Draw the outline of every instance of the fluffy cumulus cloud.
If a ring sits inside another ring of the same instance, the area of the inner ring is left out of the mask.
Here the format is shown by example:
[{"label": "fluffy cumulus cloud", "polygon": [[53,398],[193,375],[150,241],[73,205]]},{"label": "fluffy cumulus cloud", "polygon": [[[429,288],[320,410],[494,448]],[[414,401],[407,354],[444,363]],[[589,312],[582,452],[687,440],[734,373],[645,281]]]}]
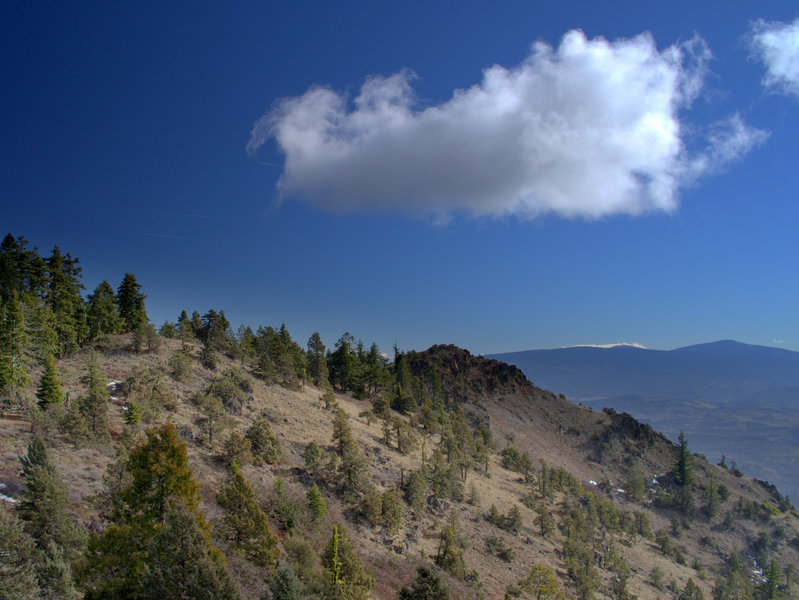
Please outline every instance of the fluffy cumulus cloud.
[{"label": "fluffy cumulus cloud", "polygon": [[762,139],[763,134],[746,126],[737,115],[712,127],[700,151],[687,149],[680,113],[699,95],[711,53],[699,37],[659,52],[650,34],[614,41],[587,38],[581,31],[570,31],[556,49],[542,42],[534,44],[526,60],[513,69],[496,65],[484,70],[481,83],[455,92],[447,102],[430,106],[419,105],[413,90],[415,75],[407,70],[388,77],[369,77],[353,100],[326,87],[313,87],[301,96],[282,99],[254,125],[247,151],[254,155],[265,142],[273,138],[286,158],[278,189],[284,197],[299,198],[335,211],[387,210],[426,215],[445,220],[455,213],[477,216],[533,218],[546,214],[587,218],[674,210],[681,187],[741,156]]},{"label": "fluffy cumulus cloud", "polygon": [[768,22],[760,20],[752,25],[752,45],[754,53],[766,65],[766,75],[764,79],[764,84],[783,93],[790,94],[799,98],[799,18],[792,23]]}]

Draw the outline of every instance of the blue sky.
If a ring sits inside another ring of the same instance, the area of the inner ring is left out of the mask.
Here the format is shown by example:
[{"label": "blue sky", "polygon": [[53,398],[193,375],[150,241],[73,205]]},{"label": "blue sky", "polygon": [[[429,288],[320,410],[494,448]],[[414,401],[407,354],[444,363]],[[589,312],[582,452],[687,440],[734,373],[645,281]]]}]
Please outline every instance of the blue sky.
[{"label": "blue sky", "polygon": [[49,252],[53,243],[81,258],[88,292],[105,278],[115,286],[131,271],[143,285],[152,321],[175,320],[180,310],[224,309],[233,323],[286,325],[301,344],[317,329],[330,346],[345,330],[386,350],[453,342],[478,354],[589,343],[633,342],[661,349],[724,338],[799,350],[798,206],[799,61],[797,9],[789,2],[717,3],[564,2],[434,3],[425,2],[151,3],[145,6],[85,2],[77,6],[13,1],[0,8],[0,59],[4,82],[0,96],[0,225]]}]

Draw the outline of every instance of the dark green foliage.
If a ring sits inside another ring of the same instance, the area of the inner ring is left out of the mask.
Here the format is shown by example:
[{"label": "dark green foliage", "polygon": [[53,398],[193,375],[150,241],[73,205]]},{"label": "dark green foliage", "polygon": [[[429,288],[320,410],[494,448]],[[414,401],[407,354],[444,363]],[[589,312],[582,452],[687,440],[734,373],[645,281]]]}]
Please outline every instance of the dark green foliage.
[{"label": "dark green foliage", "polygon": [[328,357],[327,363],[330,383],[335,387],[343,391],[355,389],[358,383],[357,358],[353,349],[354,339],[347,331],[336,342],[335,349]]},{"label": "dark green foliage", "polygon": [[191,358],[182,350],[178,350],[172,354],[168,361],[172,376],[178,381],[186,381],[191,374],[192,370]]},{"label": "dark green foliage", "polygon": [[23,522],[25,530],[33,539],[40,550],[45,550],[51,542],[61,547],[72,557],[78,552],[83,542],[83,537],[67,513],[68,500],[65,487],[50,460],[44,440],[36,435],[30,442],[26,456],[21,458],[23,469],[21,475],[26,487],[20,502],[17,506],[17,514]]},{"label": "dark green foliage", "polygon": [[178,337],[178,328],[176,324],[168,321],[165,321],[159,329],[158,334],[162,337],[166,339],[174,339]]},{"label": "dark green foliage", "polygon": [[78,402],[72,402],[67,410],[59,420],[58,425],[58,430],[69,438],[74,448],[76,448],[83,442],[89,438],[91,434],[86,421],[80,409]]},{"label": "dark green foliage", "polygon": [[0,244],[0,300],[6,300],[15,292],[20,295],[27,293],[33,296],[40,296],[44,294],[47,279],[44,259],[39,256],[37,248],[31,250],[27,249],[28,242],[21,235],[18,239],[8,233]]},{"label": "dark green foliage", "polygon": [[255,338],[252,342],[252,346],[257,358],[256,374],[268,382],[277,384],[290,389],[299,389],[303,381],[307,379],[307,371],[304,354],[301,348],[291,337],[284,323],[277,332],[272,326],[264,327],[259,327]]},{"label": "dark green foliage", "polygon": [[13,292],[6,300],[0,300],[0,394],[8,397],[12,404],[20,404],[25,400],[26,390],[30,382],[30,361],[26,353],[29,343],[29,338],[22,306],[17,291]]},{"label": "dark green foliage", "polygon": [[229,465],[243,465],[253,462],[253,456],[251,450],[251,441],[234,430],[224,445],[224,450],[225,462]]},{"label": "dark green foliage", "polygon": [[679,437],[679,443],[673,471],[673,480],[678,487],[684,487],[690,485],[695,481],[693,473],[693,459],[688,449],[687,442],[681,430]]},{"label": "dark green foliage", "polygon": [[369,595],[370,590],[375,586],[375,580],[373,574],[364,567],[354,551],[353,545],[345,530],[339,526],[334,526],[332,535],[322,557],[322,563],[328,574],[328,581],[322,597],[326,600],[365,600]]},{"label": "dark green foliage", "polygon": [[508,446],[500,453],[502,458],[502,464],[504,468],[526,475],[533,470],[532,462],[527,454],[521,452],[513,446]]},{"label": "dark green foliage", "polygon": [[209,527],[198,510],[199,500],[198,487],[189,468],[185,445],[180,441],[172,423],[147,431],[147,439],[132,450],[128,458],[121,463],[120,477],[112,477],[117,482],[109,497],[108,516],[111,523],[102,535],[92,537],[85,555],[78,568],[79,577],[85,586],[87,600],[110,598],[152,599],[170,597],[197,598],[238,598],[238,592],[226,571],[224,557],[210,544]]},{"label": "dark green foliage", "polygon": [[465,545],[461,532],[459,521],[456,514],[454,508],[450,515],[449,521],[441,530],[439,536],[439,544],[435,559],[435,564],[454,577],[462,581],[466,580],[468,575],[463,556],[463,549]]},{"label": "dark green foliage", "polygon": [[103,281],[88,298],[87,315],[87,322],[89,330],[89,339],[93,340],[103,334],[115,334],[122,331],[124,322],[119,313],[117,297],[112,287],[108,281]]},{"label": "dark green foliage", "polygon": [[655,534],[655,541],[663,554],[679,564],[683,565],[687,562],[682,551],[672,540],[668,533],[663,528]]},{"label": "dark green foliage", "polygon": [[88,336],[84,304],[81,295],[81,291],[84,287],[80,282],[82,268],[78,267],[79,259],[73,259],[69,253],[63,256],[56,245],[51,255],[46,261],[47,281],[44,298],[54,316],[53,324],[56,335],[56,354],[60,357],[77,350]]},{"label": "dark green foliage", "polygon": [[485,519],[500,528],[509,532],[514,533],[518,532],[521,527],[521,515],[519,509],[515,506],[510,509],[506,515],[500,514],[493,503],[489,511],[485,516]]},{"label": "dark green foliage", "polygon": [[256,464],[276,464],[280,456],[280,447],[279,440],[276,435],[272,433],[269,423],[265,418],[259,416],[246,431],[245,436],[251,443],[251,451]]},{"label": "dark green foliage", "polygon": [[518,581],[515,587],[513,595],[528,594],[538,600],[564,600],[564,596],[551,569],[542,565],[533,564],[526,578]]},{"label": "dark green foliage", "polygon": [[229,352],[232,344],[227,335],[230,324],[225,316],[224,311],[217,312],[211,308],[202,318],[202,326],[196,335],[206,348],[214,352]]},{"label": "dark green foliage", "polygon": [[9,600],[25,600],[38,597],[40,592],[36,574],[37,562],[37,552],[34,541],[28,533],[23,530],[22,524],[13,513],[0,506],[0,566],[0,594]]},{"label": "dark green foliage", "polygon": [[295,572],[290,563],[281,563],[274,575],[269,582],[269,594],[264,594],[260,600],[304,600],[307,598],[304,585]]},{"label": "dark green foliage", "polygon": [[133,426],[139,424],[141,421],[141,410],[136,402],[132,401],[128,403],[127,410],[125,414],[124,419],[125,424]]},{"label": "dark green foliage", "polygon": [[327,352],[318,332],[314,332],[307,342],[307,352],[308,374],[311,381],[317,386],[324,386],[328,384],[328,371],[325,352]]},{"label": "dark green foliage", "polygon": [[412,584],[401,589],[397,600],[449,600],[450,596],[449,590],[442,584],[440,578],[436,572],[432,567],[425,565],[417,567],[416,577]]},{"label": "dark green foliage", "polygon": [[[170,503],[163,522],[146,544],[147,561],[140,584],[134,597],[156,600],[167,598],[190,598],[200,600],[235,600],[240,597],[236,584],[228,573],[223,555],[211,545],[207,526],[204,527],[197,514],[180,502]],[[87,594],[86,599],[105,597]]]},{"label": "dark green foliage", "polygon": [[322,477],[325,458],[325,452],[314,442],[309,442],[303,452],[303,459],[305,464],[305,468],[312,477],[318,478]]},{"label": "dark green foliage", "polygon": [[402,525],[402,514],[398,490],[393,487],[383,492],[381,496],[381,521],[384,528],[390,533],[394,534],[398,532]]},{"label": "dark green foliage", "polygon": [[64,396],[54,357],[51,355],[46,358],[43,372],[36,394],[39,401],[39,405],[43,410],[52,405],[58,405],[62,404]]},{"label": "dark green foliage", "polygon": [[128,332],[134,332],[140,329],[141,326],[149,323],[149,318],[147,317],[144,300],[147,296],[141,293],[141,286],[136,280],[135,276],[130,273],[126,273],[117,291],[117,300],[119,308],[119,314],[123,322],[123,331]]},{"label": "dark green foliage", "polygon": [[318,487],[315,483],[307,492],[307,497],[309,509],[312,515],[315,520],[321,519],[327,512],[327,507]]},{"label": "dark green foliage", "polygon": [[262,567],[274,568],[279,555],[278,540],[271,531],[266,516],[257,505],[254,493],[250,485],[234,464],[227,484],[220,489],[216,497],[217,502],[224,512],[224,520],[230,532],[229,538],[234,547],[252,562]]},{"label": "dark green foliage", "polygon": [[704,595],[702,591],[693,580],[694,579],[689,579],[684,588],[681,592],[679,596],[679,600],[704,600]]},{"label": "dark green foliage", "polygon": [[405,479],[404,484],[404,497],[409,506],[418,514],[422,513],[426,510],[428,486],[424,474],[421,470],[411,472]]},{"label": "dark green foliage", "polygon": [[487,540],[487,548],[490,554],[494,555],[506,562],[512,562],[515,558],[515,553],[511,547],[507,546],[502,538],[493,536]]},{"label": "dark green foliage", "polygon": [[536,516],[534,522],[539,532],[542,537],[547,537],[553,533],[555,529],[555,522],[548,508],[543,504],[540,503],[535,506]]},{"label": "dark green foliage", "polygon": [[91,435],[95,439],[105,440],[109,437],[108,430],[109,425],[108,412],[108,392],[100,372],[100,367],[96,353],[92,351],[89,355],[89,359],[87,367],[88,372],[86,378],[87,392],[80,402],[80,409],[85,419]]}]

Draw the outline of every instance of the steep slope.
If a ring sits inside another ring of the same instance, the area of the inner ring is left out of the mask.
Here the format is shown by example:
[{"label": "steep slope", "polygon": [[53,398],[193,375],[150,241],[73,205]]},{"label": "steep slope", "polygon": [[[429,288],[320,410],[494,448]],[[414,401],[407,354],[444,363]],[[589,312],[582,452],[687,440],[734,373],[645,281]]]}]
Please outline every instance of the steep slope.
[{"label": "steep slope", "polygon": [[[724,485],[729,495],[716,516],[707,519],[698,509],[677,538],[664,534],[687,557],[681,562],[664,554],[655,542],[633,526],[636,512],[645,515],[654,530],[671,531],[680,512],[666,506],[672,497],[669,473],[675,461],[675,445],[625,414],[592,411],[532,385],[516,367],[476,356],[453,346],[435,346],[427,351],[408,353],[412,373],[420,377],[437,372],[451,419],[461,409],[475,436],[486,423],[496,446],[487,454],[487,467],[476,460],[466,465],[462,497],[437,497],[429,491],[421,510],[400,502],[402,524],[398,531],[366,520],[362,503],[341,492],[335,480],[312,472],[303,456],[312,441],[332,457],[334,405],[322,400],[323,390],[307,385],[291,390],[243,375],[246,391],[241,402],[226,401],[225,426],[215,431],[215,443],[209,441],[209,422],[197,400],[210,391],[223,373],[242,367],[224,356],[214,371],[202,366],[199,346],[189,343],[189,375],[176,379],[170,361],[182,344],[166,339],[159,353],[141,354],[129,350],[130,338],[116,337],[101,348],[103,373],[115,383],[110,408],[111,444],[75,446],[53,427],[46,432],[60,472],[69,486],[70,512],[88,530],[100,531],[104,526],[93,497],[106,488],[102,477],[119,444],[141,435],[141,428],[124,425],[123,418],[132,399],[150,408],[149,422],[173,421],[187,442],[192,470],[200,485],[203,512],[212,523],[214,542],[223,550],[246,595],[256,598],[265,590],[269,574],[234,551],[214,496],[227,477],[225,444],[233,432],[242,434],[257,417],[266,416],[281,445],[282,455],[278,464],[257,466],[245,461],[242,467],[280,540],[284,557],[298,536],[307,540],[315,553],[326,545],[333,523],[344,523],[362,560],[375,574],[374,598],[394,600],[400,587],[412,580],[416,564],[430,563],[440,550],[440,532],[453,511],[459,517],[466,570],[473,573],[463,580],[440,572],[455,598],[503,598],[535,564],[551,568],[567,597],[578,597],[574,561],[574,508],[596,520],[588,545],[596,596],[609,598],[625,567],[627,591],[643,599],[664,597],[650,574],[657,568],[665,584],[683,590],[691,579],[709,598],[715,572],[725,573],[728,554],[737,549],[748,571],[760,532],[770,535],[766,556],[778,559],[781,566],[798,563],[799,520],[789,512],[770,513],[761,506],[780,504],[775,491],[695,457],[696,500],[702,506],[701,484]],[[431,473],[442,434],[425,429],[417,418],[393,413],[383,422],[368,413],[372,402],[335,393],[335,404],[347,414],[355,443],[367,462],[366,472],[379,494],[399,487],[426,463]],[[0,429],[0,477],[9,493],[19,494],[19,459],[30,438],[30,424],[2,419]],[[83,393],[86,352],[79,352],[58,362],[65,391],[73,400]],[[330,513],[318,522],[309,515],[305,494],[314,481],[320,485]],[[401,454],[394,436],[387,441],[382,422],[410,426],[415,442]],[[641,470],[647,484],[639,501],[621,491],[633,467]],[[525,475],[506,462],[501,452],[510,445],[529,457],[532,468]],[[169,392],[149,406],[134,383],[145,380],[153,391],[161,384]],[[536,520],[542,510],[558,525],[544,536]],[[504,518],[516,509],[521,519],[513,526]],[[736,509],[739,496],[746,505]]]},{"label": "steep slope", "polygon": [[740,468],[751,475],[771,481],[793,497],[799,494],[799,485],[794,476],[799,466],[799,353],[777,348],[750,345],[732,341],[720,341],[664,351],[658,351],[628,346],[606,348],[580,347],[510,353],[492,356],[516,365],[538,385],[564,393],[570,398],[598,409],[607,406],[629,413],[675,439],[679,431],[684,430],[695,448],[717,462],[722,455],[734,458]]}]

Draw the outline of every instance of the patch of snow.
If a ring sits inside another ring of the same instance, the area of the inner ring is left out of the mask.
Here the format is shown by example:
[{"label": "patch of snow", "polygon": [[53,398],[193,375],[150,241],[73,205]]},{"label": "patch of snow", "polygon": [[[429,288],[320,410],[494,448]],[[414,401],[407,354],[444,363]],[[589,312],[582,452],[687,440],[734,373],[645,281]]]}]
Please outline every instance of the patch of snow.
[{"label": "patch of snow", "polygon": [[624,491],[626,490],[619,488],[618,487],[616,491],[619,493],[623,493],[622,494],[626,492]]},{"label": "patch of snow", "polygon": [[647,349],[646,347],[638,343],[634,343],[622,342],[623,343],[600,344],[581,344],[562,347],[565,348],[596,348],[605,349],[619,347],[632,347],[642,349]]},{"label": "patch of snow", "polygon": [[125,411],[128,411],[128,406],[124,406],[121,408]]},{"label": "patch of snow", "polygon": [[589,484],[593,485],[594,486],[598,485],[596,481],[592,480],[589,480]]},{"label": "patch of snow", "polygon": [[4,494],[0,494],[0,501],[2,501],[14,503],[18,503],[20,501],[18,500],[10,497]]}]

